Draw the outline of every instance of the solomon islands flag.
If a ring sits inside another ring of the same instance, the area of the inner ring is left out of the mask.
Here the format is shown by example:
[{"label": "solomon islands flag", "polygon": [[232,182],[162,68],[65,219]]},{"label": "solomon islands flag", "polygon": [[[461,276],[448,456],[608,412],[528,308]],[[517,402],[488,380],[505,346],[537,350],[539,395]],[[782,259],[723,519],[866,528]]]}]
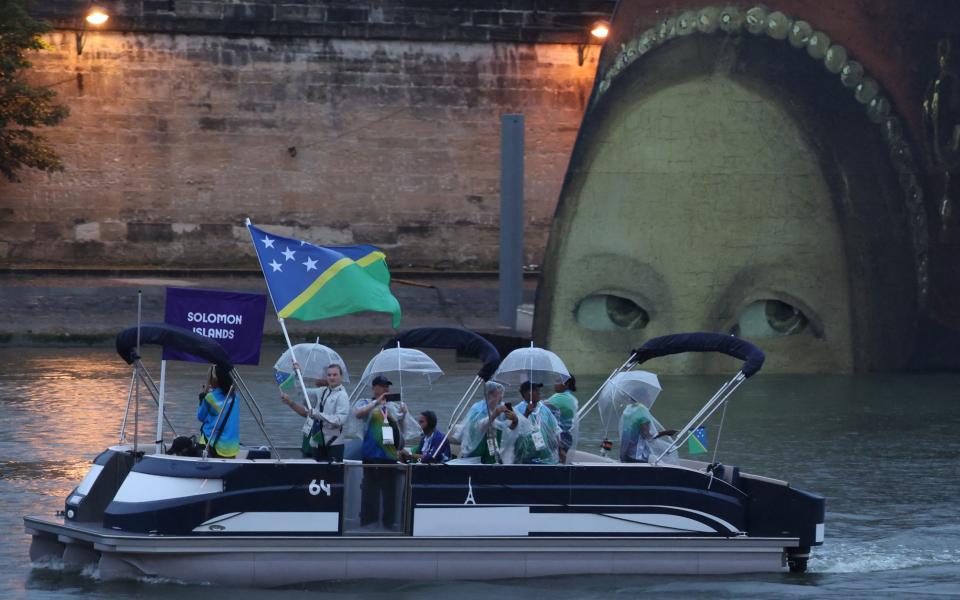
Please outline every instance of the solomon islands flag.
[{"label": "solomon islands flag", "polygon": [[294,389],[296,384],[296,378],[294,373],[286,373],[275,369],[275,380],[280,389],[284,391],[288,391]]},{"label": "solomon islands flag", "polygon": [[700,426],[693,431],[692,435],[688,437],[688,454],[701,454],[707,452],[707,434],[704,426]]},{"label": "solomon islands flag", "polygon": [[401,312],[399,303],[389,289],[390,276],[386,265],[384,253],[374,246],[365,245],[325,247],[268,233],[254,226],[248,220],[247,225],[273,302],[279,317],[303,320],[317,320],[366,311],[391,313],[393,328],[399,327]]}]

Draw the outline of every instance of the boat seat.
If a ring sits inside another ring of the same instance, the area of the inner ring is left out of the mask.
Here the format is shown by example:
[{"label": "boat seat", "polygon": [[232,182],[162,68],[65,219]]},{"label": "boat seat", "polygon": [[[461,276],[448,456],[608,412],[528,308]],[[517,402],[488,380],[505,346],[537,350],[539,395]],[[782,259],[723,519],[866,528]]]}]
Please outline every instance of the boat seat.
[{"label": "boat seat", "polygon": [[237,458],[242,459],[249,459],[253,460],[260,459],[267,459],[271,458],[271,453],[269,449],[263,448],[248,448],[246,449],[242,449],[238,454]]},{"label": "boat seat", "polygon": [[605,463],[617,463],[619,462],[609,457],[605,457],[595,454],[580,450],[575,450],[572,459],[571,464]]},{"label": "boat seat", "polygon": [[740,471],[739,467],[719,464],[713,471],[715,477],[719,478],[736,488],[739,488]]}]

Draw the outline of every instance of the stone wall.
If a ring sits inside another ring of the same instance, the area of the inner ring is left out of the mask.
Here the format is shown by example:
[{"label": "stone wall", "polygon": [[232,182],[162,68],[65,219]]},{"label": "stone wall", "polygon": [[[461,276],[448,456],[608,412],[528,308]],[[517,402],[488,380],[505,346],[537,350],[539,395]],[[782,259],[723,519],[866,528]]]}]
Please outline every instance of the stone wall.
[{"label": "stone wall", "polygon": [[578,63],[579,39],[585,39],[583,23],[609,10],[611,2],[547,3],[574,7],[569,13],[533,11],[535,3],[463,2],[470,10],[424,0],[419,2],[114,2],[108,31],[86,31],[83,53],[77,55],[73,16],[86,2],[44,2],[41,14],[59,27],[47,37],[52,49],[35,55],[31,77],[36,83],[54,86],[72,115],[61,125],[46,132],[64,159],[65,172],[49,175],[22,171],[22,183],[0,182],[0,261],[1,265],[256,267],[243,222],[246,217],[276,232],[325,244],[371,243],[383,247],[394,267],[482,269],[496,266],[499,242],[499,120],[502,113],[526,114],[526,262],[539,264],[571,147],[592,86],[598,47],[587,47],[583,66]]}]

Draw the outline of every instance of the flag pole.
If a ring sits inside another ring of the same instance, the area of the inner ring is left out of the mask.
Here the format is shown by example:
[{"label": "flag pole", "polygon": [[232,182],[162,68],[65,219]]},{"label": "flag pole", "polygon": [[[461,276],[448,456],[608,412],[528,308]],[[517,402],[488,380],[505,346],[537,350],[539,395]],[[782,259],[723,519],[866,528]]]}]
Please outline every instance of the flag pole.
[{"label": "flag pole", "polygon": [[157,432],[155,442],[155,453],[159,455],[163,453],[163,431],[164,409],[165,383],[167,361],[162,358],[161,363],[159,393],[157,423]]},{"label": "flag pole", "polygon": [[[277,305],[273,297],[269,285],[267,285],[267,290],[276,313],[278,321],[291,354],[295,372],[299,381],[306,405],[309,413],[313,409],[302,374],[295,356],[295,352],[285,325],[284,319],[280,317]],[[252,225],[252,220],[248,217],[245,222],[256,252],[256,241],[250,228]],[[258,264],[261,264],[261,271],[263,268],[258,257]]]},{"label": "flag pole", "polygon": [[[137,384],[135,390],[134,432],[133,454],[135,463],[138,447],[139,415],[140,393],[140,382],[138,377]],[[140,345],[141,341],[142,305],[142,289],[138,291],[137,314],[137,322],[136,353],[139,357],[141,353],[141,349]],[[139,376],[139,361],[138,359],[136,372]]]},{"label": "flag pole", "polygon": [[125,410],[123,415],[118,444],[124,444],[126,437],[126,426],[130,407],[133,396],[134,385],[139,383],[137,378],[138,372],[138,365],[134,364],[133,374],[132,374],[128,390],[128,396]]},{"label": "flag pole", "polygon": [[310,402],[307,390],[299,364],[295,356],[295,352],[285,325],[284,319],[278,315],[277,319],[280,325],[286,342],[290,351],[294,366],[294,370],[296,374],[301,387],[308,410],[308,411],[312,411],[312,405]]}]

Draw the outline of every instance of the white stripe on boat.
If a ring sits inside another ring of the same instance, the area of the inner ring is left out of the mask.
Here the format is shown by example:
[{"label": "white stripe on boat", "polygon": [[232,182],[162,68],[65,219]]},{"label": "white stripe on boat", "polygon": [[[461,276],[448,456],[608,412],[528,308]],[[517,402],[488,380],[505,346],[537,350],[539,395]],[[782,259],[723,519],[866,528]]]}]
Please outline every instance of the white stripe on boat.
[{"label": "white stripe on boat", "polygon": [[90,469],[79,485],[77,486],[76,493],[86,496],[92,487],[94,483],[103,469],[102,465],[93,464]]},{"label": "white stripe on boat", "polygon": [[214,493],[221,493],[224,489],[222,479],[208,479],[161,476],[130,471],[114,498],[117,502],[144,502],[179,498]]},{"label": "white stripe on boat", "polygon": [[339,528],[339,512],[243,512],[218,516],[205,522],[192,530],[196,532],[271,532],[284,533],[288,532],[305,533],[320,533],[337,532]]},{"label": "white stripe on boat", "polygon": [[503,506],[499,507],[470,506],[443,508],[415,508],[413,536],[527,536],[531,534],[556,533],[576,534],[581,533],[630,533],[639,534],[662,533],[716,533],[715,529],[699,521],[679,515],[656,513],[626,513],[604,514],[562,513],[531,513],[528,507]]}]

